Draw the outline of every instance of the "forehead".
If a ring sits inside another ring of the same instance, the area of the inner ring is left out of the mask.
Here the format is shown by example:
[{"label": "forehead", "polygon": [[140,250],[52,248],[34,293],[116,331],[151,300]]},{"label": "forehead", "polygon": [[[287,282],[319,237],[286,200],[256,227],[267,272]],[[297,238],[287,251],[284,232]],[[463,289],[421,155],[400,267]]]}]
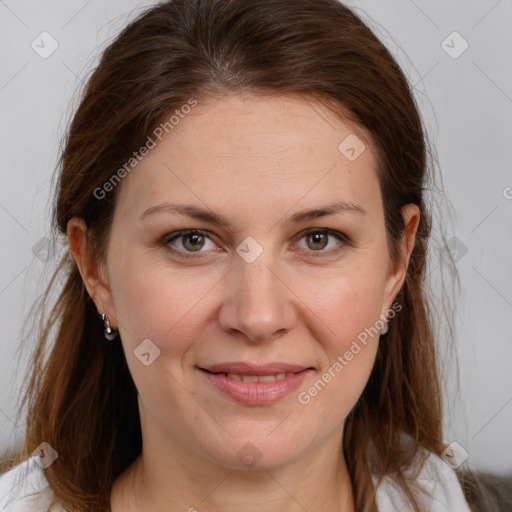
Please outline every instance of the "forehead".
[{"label": "forehead", "polygon": [[373,147],[370,137],[361,135],[361,129],[341,119],[324,106],[314,100],[291,96],[267,97],[247,95],[230,95],[198,103],[188,114],[180,116],[179,121],[138,164],[123,181],[117,207],[125,216],[144,210],[160,202],[180,200],[211,208],[235,209],[239,217],[253,218],[289,210],[296,205],[301,208],[312,207],[329,202],[344,200],[359,204],[372,216],[377,216],[382,208]]}]

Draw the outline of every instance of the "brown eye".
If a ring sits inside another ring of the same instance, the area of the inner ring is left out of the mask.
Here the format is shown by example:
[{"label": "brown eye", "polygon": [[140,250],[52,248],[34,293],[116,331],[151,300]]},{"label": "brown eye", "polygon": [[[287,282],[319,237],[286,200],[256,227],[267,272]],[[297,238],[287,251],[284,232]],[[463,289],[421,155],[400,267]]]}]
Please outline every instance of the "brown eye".
[{"label": "brown eye", "polygon": [[211,240],[210,237],[201,231],[195,230],[189,230],[176,233],[173,234],[164,238],[162,242],[168,249],[175,253],[188,257],[186,253],[202,253],[207,252],[202,250],[209,240],[212,245],[211,249],[216,247]]},{"label": "brown eye", "polygon": [[[314,250],[319,250],[323,249],[327,246],[328,242],[329,235],[324,232],[313,232],[306,235],[306,239],[310,248]],[[309,241],[310,243],[312,245],[309,245]]]},{"label": "brown eye", "polygon": [[183,245],[187,250],[194,251],[200,250],[205,244],[205,238],[203,234],[192,232],[181,236]]},{"label": "brown eye", "polygon": [[[200,255],[206,256],[208,249],[212,250],[220,250],[207,233],[199,230],[187,230],[170,234],[163,238],[161,243],[171,252],[181,257],[186,258],[198,257]],[[351,245],[350,239],[342,233],[334,230],[326,229],[313,229],[303,234],[300,240],[305,240],[305,245],[297,244],[300,249],[316,257],[332,255],[338,252],[348,245]],[[207,246],[209,241],[212,245],[209,249]],[[191,253],[198,253],[195,256]]]},{"label": "brown eye", "polygon": [[[305,240],[305,247],[299,244],[299,248],[305,250],[315,256],[321,256],[335,253],[343,249],[346,245],[350,245],[350,241],[347,236],[340,232],[328,229],[315,229],[304,233],[301,240]],[[338,240],[338,244],[334,242]],[[324,250],[329,246],[328,250]]]}]

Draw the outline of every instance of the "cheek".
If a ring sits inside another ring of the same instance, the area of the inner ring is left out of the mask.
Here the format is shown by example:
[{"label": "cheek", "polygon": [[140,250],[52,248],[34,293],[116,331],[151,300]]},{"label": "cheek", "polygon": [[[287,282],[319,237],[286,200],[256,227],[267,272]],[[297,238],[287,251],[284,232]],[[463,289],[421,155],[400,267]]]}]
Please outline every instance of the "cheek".
[{"label": "cheek", "polygon": [[322,365],[314,380],[300,390],[299,403],[309,411],[310,417],[322,417],[327,429],[344,421],[359,399],[366,385],[374,364],[379,342],[378,330],[374,325],[381,311],[382,301],[382,291],[379,287],[380,280],[376,274],[363,276],[354,274],[336,280],[336,284],[327,289],[316,306],[318,314],[330,328],[323,331],[323,336],[317,338],[323,347],[319,357]]},{"label": "cheek", "polygon": [[[333,349],[342,350],[363,331],[373,326],[381,313],[383,293],[383,279],[377,267],[365,267],[323,280],[322,293],[315,294],[311,300],[318,314],[329,328],[330,335],[328,337]],[[305,296],[305,301],[309,299]]]},{"label": "cheek", "polygon": [[[201,299],[212,289],[213,283],[203,279],[194,279],[190,273],[174,271],[157,264],[136,262],[134,258],[126,258],[112,275],[114,303],[124,350],[129,368],[140,395],[146,406],[157,411],[165,411],[168,407],[183,410],[190,406],[190,395],[182,371],[181,364],[183,357],[194,344],[204,323],[204,305]],[[150,353],[148,366],[137,356],[146,352]],[[157,351],[150,345],[145,340],[149,340],[157,347]],[[150,348],[142,351],[141,346]]]},{"label": "cheek", "polygon": [[205,314],[205,308],[208,302],[207,293],[215,293],[213,289],[216,280],[204,274],[202,278],[194,277],[193,271],[173,270],[160,264],[149,263],[142,265],[133,259],[125,259],[122,266],[118,266],[112,276],[113,285],[113,296],[116,314],[123,341],[127,347],[135,348],[142,340],[149,338],[163,351],[177,353],[183,352],[196,337],[201,325],[200,317]]}]

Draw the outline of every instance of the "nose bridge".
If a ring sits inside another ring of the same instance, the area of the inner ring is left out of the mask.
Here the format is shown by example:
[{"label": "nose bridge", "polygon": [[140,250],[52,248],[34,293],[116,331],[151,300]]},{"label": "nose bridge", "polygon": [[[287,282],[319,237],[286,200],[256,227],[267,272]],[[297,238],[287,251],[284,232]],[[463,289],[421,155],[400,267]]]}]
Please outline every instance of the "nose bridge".
[{"label": "nose bridge", "polygon": [[[251,257],[246,257],[252,250],[254,255],[255,247],[250,240],[248,245],[240,244],[238,251],[241,256],[237,255],[232,272],[230,272],[230,296],[226,301],[221,320],[223,327],[228,330],[237,330],[242,332],[250,339],[254,341],[262,341],[273,337],[291,327],[295,318],[293,305],[290,300],[286,287],[281,280],[275,264],[275,259],[271,250],[262,250],[258,257],[251,262]],[[250,251],[241,252],[248,247]]]}]

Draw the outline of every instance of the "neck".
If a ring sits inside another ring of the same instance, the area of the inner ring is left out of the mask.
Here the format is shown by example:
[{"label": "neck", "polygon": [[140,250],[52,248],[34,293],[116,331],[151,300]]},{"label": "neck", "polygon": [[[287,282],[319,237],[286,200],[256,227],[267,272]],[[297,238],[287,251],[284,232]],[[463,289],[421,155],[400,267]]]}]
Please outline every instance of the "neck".
[{"label": "neck", "polygon": [[187,450],[183,446],[170,452],[152,444],[150,440],[144,443],[144,448],[138,459],[113,484],[111,499],[112,512],[127,512],[137,510],[167,511],[172,510],[222,512],[296,512],[328,510],[343,512],[355,512],[354,500],[350,478],[341,447],[341,437],[338,433],[315,450],[299,460],[285,466],[257,470],[253,469],[240,470],[227,468]]}]

